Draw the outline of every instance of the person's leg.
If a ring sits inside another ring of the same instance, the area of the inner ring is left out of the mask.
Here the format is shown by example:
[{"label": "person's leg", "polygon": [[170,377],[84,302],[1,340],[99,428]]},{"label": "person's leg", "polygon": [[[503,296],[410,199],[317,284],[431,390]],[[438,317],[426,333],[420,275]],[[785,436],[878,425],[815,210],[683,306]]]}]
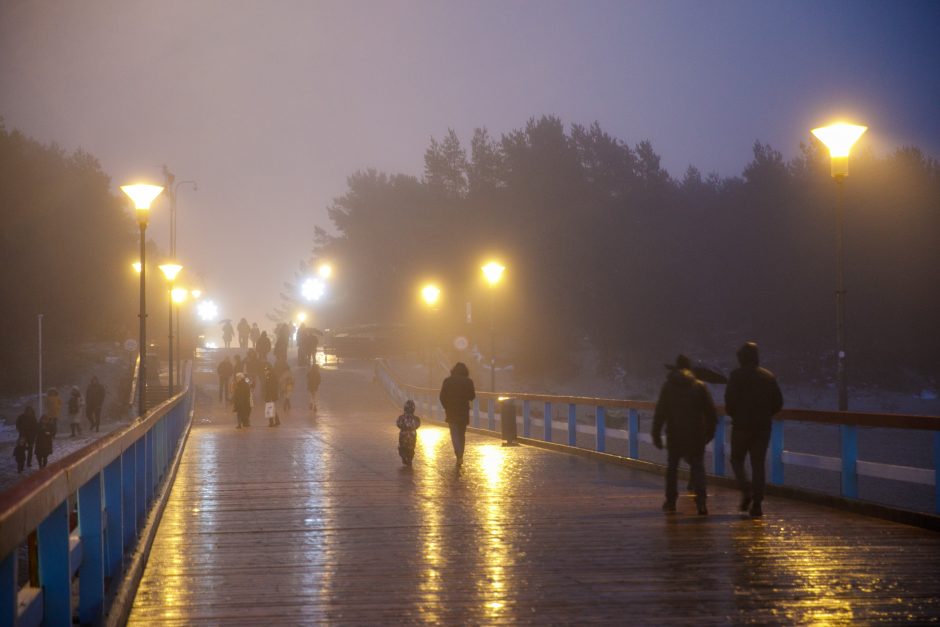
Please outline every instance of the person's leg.
[{"label": "person's leg", "polygon": [[699,453],[687,458],[690,468],[690,475],[696,496],[696,500],[697,510],[699,514],[707,514],[706,504],[707,496],[707,492],[706,479],[704,465],[704,453]]},{"label": "person's leg", "polygon": [[744,464],[745,458],[748,453],[748,444],[750,440],[750,433],[740,428],[733,428],[731,440],[731,464],[736,480],[738,488],[741,493],[741,500],[739,509],[743,511],[747,510],[751,501],[751,485],[748,479]]},{"label": "person's leg", "polygon": [[752,496],[753,500],[752,511],[752,515],[762,515],[761,505],[764,497],[766,479],[765,464],[766,454],[770,439],[771,433],[770,429],[761,431],[755,433],[749,443],[749,452],[752,471]]},{"label": "person's leg", "polygon": [[462,462],[465,445],[465,430],[467,426],[455,423],[448,423],[449,425],[452,443],[458,463]]},{"label": "person's leg", "polygon": [[677,482],[677,470],[680,459],[680,456],[676,450],[672,449],[667,449],[668,456],[667,459],[667,468],[665,480],[665,500],[663,507],[663,511],[675,511],[675,506],[678,495]]},{"label": "person's leg", "polygon": [[27,438],[27,466],[32,468],[32,464],[34,452],[35,438]]}]

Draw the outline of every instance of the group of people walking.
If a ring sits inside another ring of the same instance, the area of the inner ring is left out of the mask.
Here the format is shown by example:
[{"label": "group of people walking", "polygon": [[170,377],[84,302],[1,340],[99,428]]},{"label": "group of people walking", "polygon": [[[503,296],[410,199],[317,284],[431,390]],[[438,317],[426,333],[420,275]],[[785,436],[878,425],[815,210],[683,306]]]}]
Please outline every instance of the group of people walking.
[{"label": "group of people walking", "polygon": [[78,386],[73,386],[64,405],[57,388],[51,388],[46,392],[43,405],[44,412],[38,419],[32,405],[27,405],[16,420],[17,439],[13,452],[19,474],[32,465],[34,454],[40,468],[45,467],[53,450],[53,442],[58,432],[58,422],[64,406],[68,415],[71,434],[73,438],[81,435],[81,418],[83,414],[89,423],[89,431],[100,432],[101,413],[106,393],[104,386],[98,381],[97,377],[92,377],[83,397]]}]

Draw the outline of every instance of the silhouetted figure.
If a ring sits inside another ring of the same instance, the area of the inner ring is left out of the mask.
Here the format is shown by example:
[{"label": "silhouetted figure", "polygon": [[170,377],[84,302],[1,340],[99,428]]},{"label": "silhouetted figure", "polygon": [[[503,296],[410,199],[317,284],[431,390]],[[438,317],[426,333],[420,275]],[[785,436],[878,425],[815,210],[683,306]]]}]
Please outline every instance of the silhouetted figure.
[{"label": "silhouetted figure", "polygon": [[399,443],[398,450],[404,465],[410,467],[414,458],[416,443],[416,435],[421,423],[419,418],[415,414],[415,404],[413,400],[407,400],[404,405],[403,410],[404,413],[397,418],[396,425],[399,429]]},{"label": "silhouetted figure", "polygon": [[696,496],[697,511],[701,515],[707,514],[706,499],[706,484],[704,466],[704,446],[713,438],[717,422],[717,415],[711,395],[704,383],[697,380],[691,369],[691,361],[684,355],[679,355],[674,366],[666,366],[671,369],[661,389],[655,410],[652,432],[653,444],[659,449],[663,448],[662,431],[665,426],[668,454],[665,493],[665,501],[661,509],[666,512],[676,512],[677,486],[677,471],[680,460],[684,458],[689,464],[692,481]]},{"label": "silhouetted figure", "polygon": [[229,386],[231,385],[232,379],[235,373],[234,367],[229,359],[225,357],[220,362],[217,368],[217,372],[219,385],[219,402],[224,403],[229,401]]},{"label": "silhouetted figure", "polygon": [[[771,434],[772,419],[783,407],[783,398],[775,376],[769,370],[759,367],[759,355],[757,343],[747,342],[736,352],[740,366],[731,373],[725,392],[725,412],[732,418],[731,463],[742,497],[739,509],[753,517],[763,516],[762,505],[765,487],[765,457]],[[746,456],[750,456],[752,482],[748,481],[744,463]]]},{"label": "silhouetted figure", "polygon": [[271,351],[272,345],[269,337],[266,331],[262,331],[255,345],[255,349],[261,359],[267,362],[267,356]]},{"label": "silhouetted figure", "polygon": [[458,471],[462,464],[465,447],[465,434],[469,419],[470,403],[475,397],[475,388],[467,367],[463,362],[457,362],[451,371],[451,375],[444,380],[439,395],[439,399],[445,410],[446,420],[449,426],[452,443],[456,457],[456,464]]},{"label": "silhouetted figure", "polygon": [[269,421],[268,427],[276,427],[281,425],[277,408],[277,403],[279,395],[279,387],[277,377],[271,364],[265,364],[263,388],[265,407],[265,416]]},{"label": "silhouetted figure", "polygon": [[261,335],[261,331],[257,323],[252,323],[249,333],[249,338],[251,342],[253,348],[257,349],[257,343]]},{"label": "silhouetted figure", "polygon": [[234,330],[230,320],[224,322],[222,331],[223,341],[226,348],[230,348],[231,342],[234,336]]},{"label": "silhouetted figure", "polygon": [[301,322],[296,330],[297,360],[298,365],[303,366],[307,366],[309,363],[306,350],[306,331],[307,331],[305,323]]},{"label": "silhouetted figure", "polygon": [[48,457],[53,453],[53,440],[55,433],[55,427],[52,418],[47,415],[43,415],[40,419],[36,437],[35,452],[39,467],[42,468],[46,466],[48,462]]},{"label": "silhouetted figure", "polygon": [[289,340],[289,330],[287,325],[282,323],[277,326],[275,333],[275,341],[273,350],[275,365],[282,360],[286,365]]},{"label": "silhouetted figure", "polygon": [[275,373],[278,381],[280,405],[285,412],[285,416],[289,415],[291,408],[291,397],[293,393],[295,382],[291,371],[285,357],[284,359],[278,359],[274,367]]},{"label": "silhouetted figure", "polygon": [[38,432],[38,421],[36,417],[34,409],[30,406],[26,406],[16,421],[16,428],[19,435],[26,440],[27,446],[27,466],[31,467],[35,443]]},{"label": "silhouetted figure", "polygon": [[86,389],[85,397],[86,405],[86,413],[90,426],[89,430],[100,431],[101,414],[106,392],[104,387],[94,375]]},{"label": "silhouetted figure", "polygon": [[252,398],[251,389],[244,373],[238,372],[235,376],[235,381],[233,387],[233,403],[237,421],[237,428],[246,427],[250,426],[250,415],[252,407]]},{"label": "silhouetted figure", "polygon": [[84,406],[84,400],[78,387],[74,385],[71,389],[69,398],[67,402],[67,409],[71,431],[71,436],[74,437],[81,435],[81,417]]},{"label": "silhouetted figure", "polygon": [[13,452],[13,456],[17,463],[17,472],[21,474],[25,467],[28,445],[26,438],[22,436],[19,436],[16,442]]},{"label": "silhouetted figure", "polygon": [[236,374],[240,372],[244,373],[244,364],[242,359],[240,355],[237,354],[232,357],[233,370],[233,374]]},{"label": "silhouetted figure", "polygon": [[245,349],[248,344],[251,328],[246,319],[242,317],[237,326],[239,346],[241,349]]},{"label": "silhouetted figure", "polygon": [[58,429],[58,423],[61,413],[62,401],[56,388],[49,388],[47,392],[45,402],[46,416],[50,419],[52,427],[51,428],[52,437],[56,436]]},{"label": "silhouetted figure", "polygon": [[317,396],[322,379],[319,365],[314,363],[309,366],[307,373],[307,388],[309,396],[309,408],[315,412],[318,411]]}]

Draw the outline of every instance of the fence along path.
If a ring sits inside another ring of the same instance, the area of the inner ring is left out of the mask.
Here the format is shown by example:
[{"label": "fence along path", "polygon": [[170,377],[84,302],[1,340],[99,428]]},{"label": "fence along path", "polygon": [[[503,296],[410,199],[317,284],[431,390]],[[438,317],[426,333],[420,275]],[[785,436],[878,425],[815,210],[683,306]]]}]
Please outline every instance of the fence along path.
[{"label": "fence along path", "polygon": [[[414,470],[403,470],[397,457],[396,407],[372,381],[371,364],[325,368],[318,417],[300,403],[304,387],[298,384],[293,411],[276,430],[255,417],[249,430],[235,430],[233,414],[200,394],[191,435],[132,610],[130,624],[378,623],[407,621],[482,624],[531,622],[696,623],[922,622],[940,617],[940,535],[926,530],[777,498],[766,500],[764,520],[743,520],[735,514],[736,493],[710,487],[709,517],[696,517],[690,496],[681,499],[678,516],[662,515],[662,478],[641,471],[532,447],[503,448],[494,438],[469,433],[464,471],[456,474],[447,431],[429,420],[421,427]],[[214,392],[207,374],[204,391]]]}]

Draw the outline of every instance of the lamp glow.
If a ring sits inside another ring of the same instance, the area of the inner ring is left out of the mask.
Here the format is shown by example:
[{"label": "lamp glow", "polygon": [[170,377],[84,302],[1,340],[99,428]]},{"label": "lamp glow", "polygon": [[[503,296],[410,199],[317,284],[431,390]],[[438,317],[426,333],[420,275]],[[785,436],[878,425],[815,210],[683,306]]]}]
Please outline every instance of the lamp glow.
[{"label": "lamp glow", "polygon": [[218,315],[218,308],[214,302],[210,300],[205,300],[200,302],[197,308],[197,312],[200,318],[204,321],[212,321],[216,319]]},{"label": "lamp glow", "polygon": [[166,264],[162,264],[158,267],[163,273],[168,281],[174,281],[179,272],[182,270],[182,266],[178,264],[170,263]]},{"label": "lamp glow", "polygon": [[318,300],[325,294],[325,283],[319,279],[308,278],[301,286],[301,294],[305,300],[309,301]]},{"label": "lamp glow", "polygon": [[131,265],[137,274],[140,274],[141,270],[141,264],[138,260],[138,262],[133,262]]},{"label": "lamp glow", "polygon": [[318,273],[320,277],[324,279],[328,279],[332,276],[333,270],[331,265],[327,263],[322,263],[318,268]]},{"label": "lamp glow", "polygon": [[495,261],[491,261],[482,267],[483,274],[490,285],[493,286],[499,282],[506,267]]},{"label": "lamp glow", "polygon": [[148,211],[152,202],[164,189],[162,186],[145,184],[121,185],[121,190],[133,201],[137,210],[144,211]]},{"label": "lamp glow", "polygon": [[179,304],[184,303],[189,293],[188,289],[182,288],[174,288],[171,292],[172,299],[174,303]]},{"label": "lamp glow", "polygon": [[296,319],[298,323],[302,323],[306,321],[307,319],[307,314],[304,312],[299,312],[296,317]]},{"label": "lamp glow", "polygon": [[843,177],[848,175],[848,159],[851,148],[867,130],[867,126],[862,126],[842,123],[838,123],[829,126],[816,128],[811,131],[830,151],[831,161],[831,175],[835,178]]},{"label": "lamp glow", "polygon": [[202,294],[202,290],[198,289],[193,289],[189,292],[193,298],[194,299],[198,300],[201,296]]},{"label": "lamp glow", "polygon": [[423,299],[428,306],[434,306],[439,301],[441,290],[435,285],[429,284],[422,287],[421,294]]}]

